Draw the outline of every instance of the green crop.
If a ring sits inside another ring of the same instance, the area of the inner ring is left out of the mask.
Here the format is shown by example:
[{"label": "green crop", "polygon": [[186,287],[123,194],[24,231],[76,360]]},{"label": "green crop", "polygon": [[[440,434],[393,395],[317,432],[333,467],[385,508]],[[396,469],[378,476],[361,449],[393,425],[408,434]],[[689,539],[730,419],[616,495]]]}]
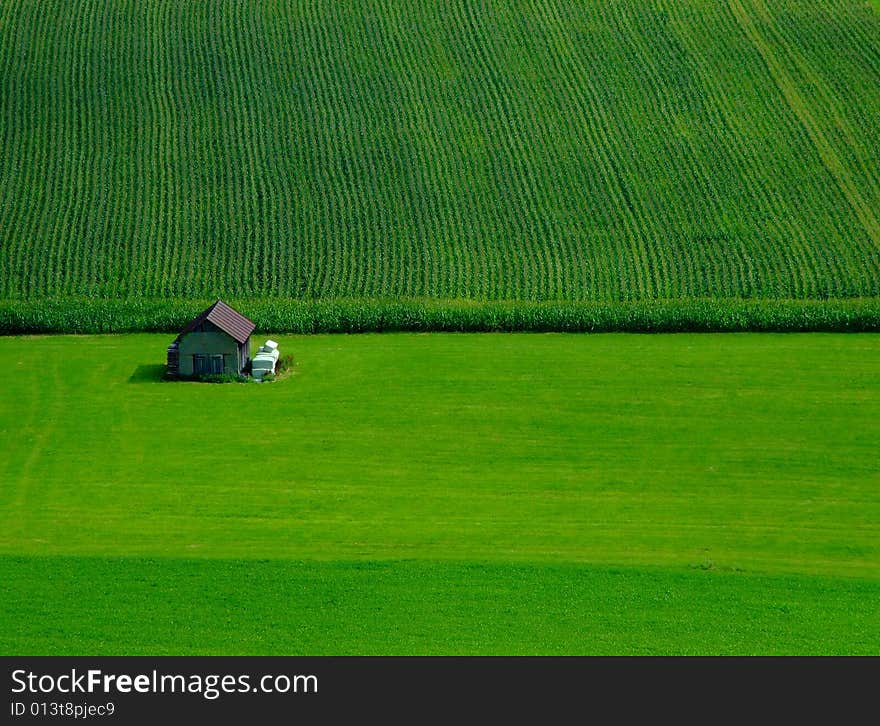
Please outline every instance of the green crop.
[{"label": "green crop", "polygon": [[[166,2],[161,0],[0,2],[0,11],[0,300],[281,299],[324,301],[319,329],[377,328],[378,306],[369,303],[350,326],[350,306],[333,300],[442,300],[601,303],[720,300],[820,300],[880,296],[880,14],[859,0],[561,2],[506,0],[479,7],[468,0],[366,0]],[[484,327],[497,309],[475,313],[463,303],[450,319],[424,314],[418,325],[450,329]],[[405,317],[436,308],[402,305]],[[122,323],[136,328],[137,312]]]},{"label": "green crop", "polygon": [[[461,300],[231,300],[238,309],[256,323],[258,332],[323,333],[399,332],[404,331],[496,332],[505,331],[554,332],[731,332],[760,331],[787,332],[880,332],[880,298],[840,300],[722,300],[718,299],[647,301],[625,303],[500,301],[480,302]],[[0,334],[45,333],[112,333],[142,331],[176,332],[212,301],[206,300],[112,300],[64,299],[0,302]]]}]

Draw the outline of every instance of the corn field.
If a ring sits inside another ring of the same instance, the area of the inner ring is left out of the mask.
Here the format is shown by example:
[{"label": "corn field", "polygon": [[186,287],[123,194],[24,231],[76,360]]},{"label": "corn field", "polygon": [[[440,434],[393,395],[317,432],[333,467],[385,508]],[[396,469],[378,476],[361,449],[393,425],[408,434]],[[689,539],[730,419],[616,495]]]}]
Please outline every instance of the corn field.
[{"label": "corn field", "polygon": [[[231,300],[232,304],[256,324],[258,334],[285,332],[296,334],[386,332],[666,332],[880,332],[880,298],[830,300],[751,300],[717,299],[620,302],[417,300],[315,300],[267,299]],[[45,299],[32,301],[0,301],[0,334],[176,332],[212,302],[208,300],[157,300]]]},{"label": "corn field", "polygon": [[652,301],[680,301],[677,309],[702,309],[700,300],[835,300],[880,297],[880,11],[863,0],[320,0],[0,0],[0,300],[36,303],[43,300],[229,299],[312,301],[310,310],[335,309],[332,301],[401,300],[460,300],[461,305],[400,304],[410,310],[469,309],[470,303],[571,303],[569,311],[626,302],[648,310]]}]

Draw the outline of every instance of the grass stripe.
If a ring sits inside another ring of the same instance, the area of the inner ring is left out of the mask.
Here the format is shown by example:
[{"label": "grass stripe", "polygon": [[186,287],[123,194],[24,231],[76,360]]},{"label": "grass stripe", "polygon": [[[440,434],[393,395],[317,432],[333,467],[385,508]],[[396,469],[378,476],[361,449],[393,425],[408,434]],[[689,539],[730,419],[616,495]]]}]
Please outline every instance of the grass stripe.
[{"label": "grass stripe", "polygon": [[[666,571],[655,569],[410,562],[368,563],[277,561],[2,557],[0,571],[8,593],[0,603],[0,615],[9,626],[0,634],[0,651],[6,654],[185,655],[193,654],[280,655],[590,655],[876,655],[880,644],[876,613],[866,606],[880,596],[876,583],[830,578],[744,576],[699,570]],[[180,610],[187,611],[187,627],[180,628]]]}]

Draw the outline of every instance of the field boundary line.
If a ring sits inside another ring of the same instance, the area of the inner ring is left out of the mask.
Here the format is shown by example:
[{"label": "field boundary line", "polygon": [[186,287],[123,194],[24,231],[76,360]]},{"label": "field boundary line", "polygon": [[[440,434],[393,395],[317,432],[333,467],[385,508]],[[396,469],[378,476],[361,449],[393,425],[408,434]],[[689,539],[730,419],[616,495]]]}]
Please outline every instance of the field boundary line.
[{"label": "field boundary line", "polygon": [[874,245],[880,249],[880,223],[852,180],[850,173],[840,159],[810,111],[796,84],[757,27],[754,21],[740,0],[729,0],[729,5],[740,27],[763,59],[771,76],[783,95],[787,103],[806,130],[817,151],[824,166],[835,180]]}]

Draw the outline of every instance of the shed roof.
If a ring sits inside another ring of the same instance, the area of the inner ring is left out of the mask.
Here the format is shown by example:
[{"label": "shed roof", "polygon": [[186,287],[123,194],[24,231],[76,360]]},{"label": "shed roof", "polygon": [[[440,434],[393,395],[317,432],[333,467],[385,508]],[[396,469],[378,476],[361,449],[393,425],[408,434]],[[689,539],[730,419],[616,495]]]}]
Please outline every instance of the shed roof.
[{"label": "shed roof", "polygon": [[207,320],[212,323],[235,339],[240,344],[244,343],[255,328],[255,324],[225,303],[219,299],[186,325],[178,337],[190,332]]}]

